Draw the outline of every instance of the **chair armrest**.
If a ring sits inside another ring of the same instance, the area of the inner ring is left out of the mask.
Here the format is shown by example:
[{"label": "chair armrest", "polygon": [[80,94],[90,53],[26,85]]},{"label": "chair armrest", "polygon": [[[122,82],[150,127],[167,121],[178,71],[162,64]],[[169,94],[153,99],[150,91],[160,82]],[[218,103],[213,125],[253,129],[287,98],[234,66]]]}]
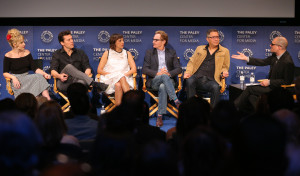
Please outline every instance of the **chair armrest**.
[{"label": "chair armrest", "polygon": [[225,78],[223,78],[225,77],[221,78],[221,86],[220,93],[223,93],[225,91],[226,87]]},{"label": "chair armrest", "polygon": [[137,90],[137,82],[136,81],[137,73],[133,73],[133,77],[134,85],[134,90]]},{"label": "chair armrest", "polygon": [[295,84],[292,84],[288,85],[281,85],[282,89],[283,88],[295,87]]},{"label": "chair armrest", "polygon": [[6,88],[8,92],[10,95],[14,95],[13,91],[12,90],[11,83],[11,79],[9,78],[5,78],[6,80]]},{"label": "chair armrest", "polygon": [[146,77],[147,77],[146,74],[142,74],[143,82],[143,88],[141,89],[146,90],[146,80],[147,82]]},{"label": "chair armrest", "polygon": [[98,73],[96,76],[96,81],[99,82],[100,82],[100,78],[101,74]]},{"label": "chair armrest", "polygon": [[57,93],[59,92],[57,88],[57,79],[59,79],[53,76],[54,81],[53,90],[56,94]]},{"label": "chair armrest", "polygon": [[177,92],[179,92],[182,88],[182,73],[181,73],[179,74],[178,75],[178,85]]}]

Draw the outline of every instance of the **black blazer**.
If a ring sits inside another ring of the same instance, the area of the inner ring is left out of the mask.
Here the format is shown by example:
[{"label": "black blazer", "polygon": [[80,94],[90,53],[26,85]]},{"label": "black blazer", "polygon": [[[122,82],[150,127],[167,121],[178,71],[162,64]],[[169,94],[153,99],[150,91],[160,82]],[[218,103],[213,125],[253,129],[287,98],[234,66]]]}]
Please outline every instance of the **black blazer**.
[{"label": "black blazer", "polygon": [[249,62],[246,64],[252,65],[263,66],[270,65],[270,69],[268,79],[270,79],[270,88],[272,89],[287,84],[291,84],[294,79],[294,67],[295,67],[294,63],[290,55],[287,51],[280,57],[279,61],[277,58],[275,54],[265,59],[263,59],[249,58]]},{"label": "black blazer", "polygon": [[[151,82],[152,80],[156,75],[158,71],[159,62],[158,59],[157,49],[153,48],[155,49],[150,49],[146,51],[146,54],[144,60],[142,71],[142,73],[147,75],[148,77],[146,84],[147,87],[151,87]],[[176,76],[182,72],[181,64],[180,63],[178,57],[177,59],[176,51],[172,49],[166,48],[165,49],[165,60],[167,68],[172,78],[176,83],[177,81]]]}]

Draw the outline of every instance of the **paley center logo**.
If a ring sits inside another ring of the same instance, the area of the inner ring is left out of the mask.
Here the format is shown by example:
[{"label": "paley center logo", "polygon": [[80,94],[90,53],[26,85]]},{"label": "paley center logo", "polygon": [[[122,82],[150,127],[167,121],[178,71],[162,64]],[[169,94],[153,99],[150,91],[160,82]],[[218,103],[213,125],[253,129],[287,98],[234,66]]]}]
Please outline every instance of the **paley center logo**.
[{"label": "paley center logo", "polygon": [[184,54],[184,60],[185,58],[188,62],[189,60],[189,58],[193,55],[195,51],[193,49],[189,48],[185,50],[183,56]]},{"label": "paley center logo", "polygon": [[50,70],[50,66],[44,66],[43,69],[43,71],[48,72]]},{"label": "paley center logo", "polygon": [[104,31],[100,31],[98,35],[98,40],[102,43],[107,43],[109,41],[110,35],[108,32],[103,30]]},{"label": "paley center logo", "polygon": [[139,53],[136,49],[132,48],[131,48],[127,51],[131,52],[131,53],[134,58],[134,60],[137,60]]},{"label": "paley center logo", "polygon": [[41,40],[45,43],[50,43],[52,41],[53,37],[53,35],[51,31],[46,30],[42,32],[41,36]]},{"label": "paley center logo", "polygon": [[219,35],[220,38],[219,39],[220,44],[224,39],[224,33],[222,31],[218,31]]},{"label": "paley center logo", "polygon": [[242,53],[246,56],[248,57],[252,57],[253,56],[253,52],[248,48],[246,48],[242,50],[241,53]]},{"label": "paley center logo", "polygon": [[270,40],[273,41],[274,39],[275,38],[281,36],[282,36],[280,32],[278,31],[272,31],[272,33],[270,35]]}]

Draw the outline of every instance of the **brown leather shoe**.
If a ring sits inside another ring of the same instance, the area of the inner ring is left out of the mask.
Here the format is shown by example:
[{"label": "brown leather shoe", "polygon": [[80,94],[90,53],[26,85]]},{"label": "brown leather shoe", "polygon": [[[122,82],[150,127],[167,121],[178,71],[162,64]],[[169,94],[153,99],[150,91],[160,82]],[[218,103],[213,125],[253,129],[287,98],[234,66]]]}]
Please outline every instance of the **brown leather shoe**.
[{"label": "brown leather shoe", "polygon": [[156,127],[160,127],[164,125],[163,124],[162,116],[158,117],[157,116],[156,123]]}]

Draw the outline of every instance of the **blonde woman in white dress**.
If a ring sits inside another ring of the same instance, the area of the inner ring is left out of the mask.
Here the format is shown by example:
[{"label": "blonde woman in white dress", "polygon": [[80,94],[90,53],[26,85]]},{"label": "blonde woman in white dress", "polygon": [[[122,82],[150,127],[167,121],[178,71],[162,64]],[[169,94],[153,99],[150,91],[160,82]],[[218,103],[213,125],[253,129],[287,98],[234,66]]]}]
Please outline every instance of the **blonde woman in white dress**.
[{"label": "blonde woman in white dress", "polygon": [[121,104],[123,94],[133,88],[133,73],[136,73],[136,66],[132,54],[124,49],[124,40],[123,35],[119,34],[113,34],[110,38],[109,42],[110,46],[110,49],[104,52],[102,57],[98,66],[97,72],[102,75],[100,77],[100,82],[110,85],[108,89],[106,89],[105,93],[110,94],[115,93],[115,100],[117,106]]}]

